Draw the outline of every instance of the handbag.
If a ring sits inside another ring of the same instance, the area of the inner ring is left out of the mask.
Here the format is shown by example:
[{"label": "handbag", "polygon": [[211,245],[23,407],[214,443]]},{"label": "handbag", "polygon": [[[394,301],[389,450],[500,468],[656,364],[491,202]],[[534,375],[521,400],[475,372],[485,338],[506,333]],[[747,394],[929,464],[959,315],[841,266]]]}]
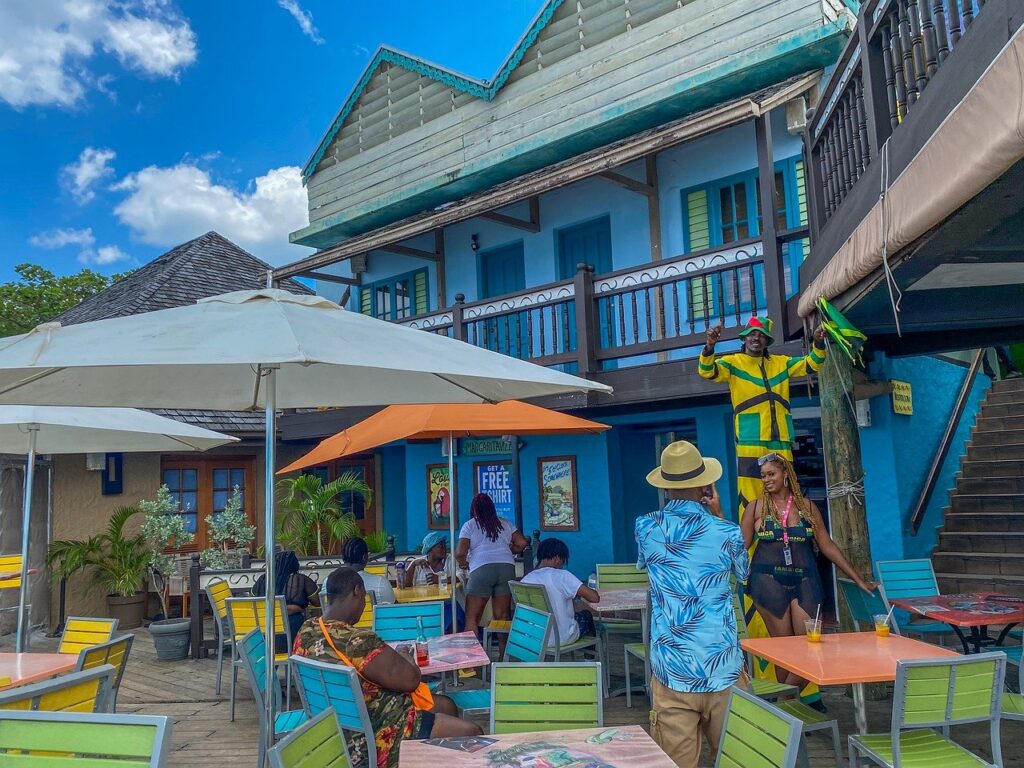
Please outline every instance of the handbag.
[{"label": "handbag", "polygon": [[[434,700],[431,692],[427,684],[421,681],[417,687],[410,694],[414,707],[419,711],[432,711],[434,704]],[[361,671],[346,655],[339,651],[330,636],[322,617],[319,617],[318,622],[324,637],[330,647],[342,663],[354,669],[359,677],[365,679]]]}]

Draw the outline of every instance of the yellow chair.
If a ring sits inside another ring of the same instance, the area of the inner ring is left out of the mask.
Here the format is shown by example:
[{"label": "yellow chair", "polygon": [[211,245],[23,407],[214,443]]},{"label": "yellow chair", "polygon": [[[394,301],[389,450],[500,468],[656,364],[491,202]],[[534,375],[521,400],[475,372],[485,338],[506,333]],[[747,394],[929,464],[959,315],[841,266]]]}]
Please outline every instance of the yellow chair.
[{"label": "yellow chair", "polygon": [[226,644],[233,642],[228,636],[229,630],[227,600],[232,598],[233,594],[228,582],[222,579],[213,579],[207,585],[205,591],[213,613],[217,634],[218,651],[217,656],[217,671],[215,693],[220,696],[221,690],[223,657]]},{"label": "yellow chair", "polygon": [[[364,628],[373,629],[373,608],[375,604],[375,598],[373,592],[367,591],[365,594],[364,610],[359,619],[353,626],[357,628]],[[320,592],[321,605],[325,610],[327,606],[327,597],[325,587]]]},{"label": "yellow chair", "polygon": [[102,665],[93,669],[72,673],[41,682],[16,688],[0,694],[0,710],[31,710],[55,712],[65,712],[108,713],[113,711],[112,689],[116,671],[112,665]]},{"label": "yellow chair", "polygon": [[80,653],[75,671],[79,672],[93,669],[106,665],[111,665],[115,670],[115,675],[112,682],[112,690],[110,712],[116,711],[116,700],[120,683],[123,678],[133,641],[135,635],[127,634],[102,644],[83,649]]},{"label": "yellow chair", "polygon": [[[226,600],[226,605],[232,644],[232,675],[230,691],[230,720],[234,722],[235,706],[235,693],[238,671],[242,664],[237,645],[250,632],[256,628],[263,634],[266,630],[266,606],[264,597],[233,597]],[[275,653],[275,666],[284,665],[286,672],[286,680],[288,693],[287,704],[290,709],[291,669],[288,663],[292,641],[284,596],[278,595],[276,599],[276,608],[273,619],[275,635],[284,635],[287,639],[287,650],[282,653]]]},{"label": "yellow chair", "polygon": [[20,572],[22,567],[22,557],[19,553],[14,555],[4,555],[0,556],[0,573],[17,573],[18,575],[12,578],[0,580],[0,589],[20,588],[21,584]]},{"label": "yellow chair", "polygon": [[66,621],[57,653],[73,654],[77,655],[84,649],[105,643],[111,640],[118,627],[118,619],[83,617],[68,617]]},{"label": "yellow chair", "polygon": [[364,567],[364,571],[367,573],[379,576],[389,580],[388,563],[380,563],[378,564],[369,564]]}]

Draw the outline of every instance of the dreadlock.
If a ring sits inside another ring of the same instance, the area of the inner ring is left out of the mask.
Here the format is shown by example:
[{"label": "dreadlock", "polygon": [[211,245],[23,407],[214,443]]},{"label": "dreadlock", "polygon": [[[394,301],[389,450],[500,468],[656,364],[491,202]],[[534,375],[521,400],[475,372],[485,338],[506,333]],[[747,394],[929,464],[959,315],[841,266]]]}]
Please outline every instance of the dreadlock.
[{"label": "dreadlock", "polygon": [[496,541],[503,530],[503,526],[497,514],[493,499],[487,493],[478,493],[471,501],[471,516],[476,519],[478,524],[485,532],[490,541]]},{"label": "dreadlock", "polygon": [[[809,504],[804,497],[792,463],[783,456],[776,453],[768,456],[764,462],[774,464],[782,469],[788,487],[794,498],[794,504],[799,516],[805,523],[813,528],[813,522],[810,516]],[[770,515],[780,527],[782,523],[768,492],[764,489],[762,497],[762,503],[764,514]]]}]

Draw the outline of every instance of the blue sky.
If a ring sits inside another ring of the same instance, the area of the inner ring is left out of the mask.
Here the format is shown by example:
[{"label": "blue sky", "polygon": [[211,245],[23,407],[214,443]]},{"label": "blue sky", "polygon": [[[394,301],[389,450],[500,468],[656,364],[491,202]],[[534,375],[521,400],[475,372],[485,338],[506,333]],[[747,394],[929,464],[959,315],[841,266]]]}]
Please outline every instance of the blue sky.
[{"label": "blue sky", "polygon": [[108,274],[142,264],[175,245],[214,228],[273,264],[287,263],[310,251],[287,243],[287,233],[305,224],[305,196],[298,173],[378,45],[385,43],[475,77],[490,78],[539,8],[543,0],[393,0],[387,3],[328,0],[0,0],[0,281],[12,279],[17,262],[38,263],[62,275],[86,266]]}]

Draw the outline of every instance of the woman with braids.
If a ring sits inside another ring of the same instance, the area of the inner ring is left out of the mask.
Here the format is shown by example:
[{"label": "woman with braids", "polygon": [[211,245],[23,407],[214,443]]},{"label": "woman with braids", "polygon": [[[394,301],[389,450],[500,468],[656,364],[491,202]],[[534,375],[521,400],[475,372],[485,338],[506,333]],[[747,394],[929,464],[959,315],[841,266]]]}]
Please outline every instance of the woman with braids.
[{"label": "woman with braids", "polygon": [[[460,567],[470,572],[466,593],[466,630],[478,631],[481,618],[488,601],[492,599],[492,615],[495,620],[506,620],[510,619],[511,593],[507,583],[516,577],[514,555],[520,553],[528,546],[528,541],[517,529],[513,522],[498,516],[492,498],[484,493],[479,493],[473,499],[471,505],[471,519],[462,526],[455,555]],[[498,634],[500,655],[504,656],[504,645],[507,635]]]},{"label": "woman with braids", "polygon": [[[777,453],[769,453],[758,459],[763,489],[762,495],[749,502],[741,522],[744,544],[748,549],[755,536],[758,542],[751,562],[748,593],[772,637],[802,634],[805,629],[804,622],[817,614],[823,599],[823,589],[816,563],[817,549],[861,588],[870,594],[875,585],[864,581],[848,562],[829,535],[820,512],[814,502],[804,498],[791,462]],[[806,682],[792,673],[777,668],[778,681],[803,687]]]}]

